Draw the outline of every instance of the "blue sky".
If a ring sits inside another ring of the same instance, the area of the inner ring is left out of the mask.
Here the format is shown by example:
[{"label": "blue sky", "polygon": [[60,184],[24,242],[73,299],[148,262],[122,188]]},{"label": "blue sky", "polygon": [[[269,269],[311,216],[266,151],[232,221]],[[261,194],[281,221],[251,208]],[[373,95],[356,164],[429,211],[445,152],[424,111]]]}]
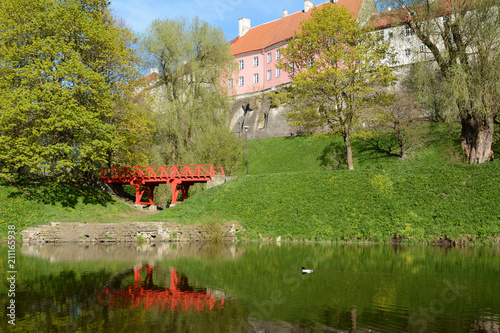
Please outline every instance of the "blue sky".
[{"label": "blue sky", "polygon": [[[303,9],[304,4],[303,0],[211,0],[179,0],[175,1],[165,0],[111,0],[111,7],[118,16],[124,18],[130,28],[139,33],[145,32],[150,23],[156,19],[173,19],[179,17],[192,18],[196,16],[214,26],[222,28],[228,40],[238,36],[238,20],[243,17],[250,18],[252,27],[281,18],[285,8],[290,13],[294,13]],[[316,4],[326,2],[327,0],[316,1]]]}]

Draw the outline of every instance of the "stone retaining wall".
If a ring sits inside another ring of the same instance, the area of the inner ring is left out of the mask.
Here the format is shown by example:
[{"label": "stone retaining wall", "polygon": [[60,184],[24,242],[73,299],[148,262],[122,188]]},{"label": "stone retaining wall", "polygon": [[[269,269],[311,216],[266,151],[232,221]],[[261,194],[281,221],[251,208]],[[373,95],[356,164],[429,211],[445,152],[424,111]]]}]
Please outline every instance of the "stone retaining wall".
[{"label": "stone retaining wall", "polygon": [[185,225],[177,223],[159,222],[104,223],[62,223],[54,222],[46,225],[31,227],[21,232],[23,243],[49,243],[70,242],[93,243],[136,242],[138,241],[153,242],[173,242],[214,240],[223,241],[230,241],[236,239],[236,233],[244,230],[241,226],[235,223],[229,223],[222,225],[217,224],[201,225]]},{"label": "stone retaining wall", "polygon": [[224,183],[232,180],[238,178],[235,176],[230,176],[220,175],[216,175],[211,178],[211,179],[212,180],[207,182],[206,187],[207,189],[224,184]]}]

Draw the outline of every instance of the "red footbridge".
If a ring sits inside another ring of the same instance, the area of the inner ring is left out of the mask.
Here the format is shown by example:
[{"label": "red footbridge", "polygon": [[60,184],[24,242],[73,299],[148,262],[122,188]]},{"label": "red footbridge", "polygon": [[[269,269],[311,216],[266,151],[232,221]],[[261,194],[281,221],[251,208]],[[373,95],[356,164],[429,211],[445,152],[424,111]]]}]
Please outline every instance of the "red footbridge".
[{"label": "red footbridge", "polygon": [[[175,165],[157,166],[117,167],[103,168],[101,172],[100,178],[104,183],[113,184],[127,184],[134,185],[136,190],[136,204],[154,205],[154,189],[161,184],[170,184],[172,189],[172,199],[171,204],[175,206],[180,191],[184,200],[188,198],[189,187],[196,183],[205,183],[211,180],[215,175],[225,175],[223,167],[215,167],[211,164],[204,165]],[[143,193],[146,193],[149,201],[142,201]]]}]

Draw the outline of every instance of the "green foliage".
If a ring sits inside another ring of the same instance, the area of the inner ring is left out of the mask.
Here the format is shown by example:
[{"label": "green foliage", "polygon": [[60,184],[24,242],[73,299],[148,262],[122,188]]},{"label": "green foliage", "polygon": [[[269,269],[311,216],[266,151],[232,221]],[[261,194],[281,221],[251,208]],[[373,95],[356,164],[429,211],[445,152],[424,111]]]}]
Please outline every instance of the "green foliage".
[{"label": "green foliage", "polygon": [[346,167],[347,153],[345,145],[341,139],[337,137],[336,140],[332,139],[325,147],[318,158],[320,165],[327,168],[336,169],[342,169]]},{"label": "green foliage", "polygon": [[282,103],[287,103],[290,110],[287,114],[288,123],[310,129],[323,128],[327,126],[344,137],[346,149],[346,161],[349,169],[354,169],[350,144],[350,134],[363,117],[367,119],[369,109],[373,113],[378,107],[389,105],[393,96],[377,88],[386,87],[396,80],[386,62],[391,56],[388,44],[381,41],[379,35],[362,30],[352,18],[350,13],[346,8],[326,3],[321,9],[313,11],[311,19],[303,21],[296,36],[288,42],[287,47],[283,49],[279,67],[283,69],[293,68],[290,74],[292,78],[292,85],[278,96]]},{"label": "green foliage", "polygon": [[203,227],[204,230],[207,234],[208,235],[206,240],[216,243],[220,243],[224,241],[224,234],[223,225],[220,221],[214,220],[216,221],[211,221],[204,224]]},{"label": "green foliage", "polygon": [[129,41],[124,40],[130,33],[115,22],[108,8],[109,2],[104,0],[90,1],[67,0],[63,1],[45,0],[35,2],[6,0],[0,4],[0,62],[3,66],[0,92],[2,99],[0,106],[0,144],[3,148],[0,152],[0,166],[3,170],[15,171],[20,168],[28,168],[32,172],[42,174],[56,174],[71,177],[80,177],[90,174],[107,161],[110,152],[118,148],[115,125],[112,120],[115,101],[121,97],[126,97],[132,88],[131,82],[137,78],[136,60]]},{"label": "green foliage", "polygon": [[[225,77],[233,61],[223,31],[212,26],[196,18],[189,22],[185,19],[167,20],[157,20],[152,23],[147,33],[142,37],[141,46],[148,65],[159,70],[158,80],[150,91],[153,101],[154,121],[156,125],[151,148],[152,163],[156,165],[173,164],[213,164],[219,167],[225,167],[229,173],[235,170],[243,151],[242,143],[228,129],[228,116],[229,102],[226,89],[221,85],[221,78]],[[164,206],[169,197],[168,191],[160,189],[155,196],[160,200],[160,205]]]},{"label": "green foliage", "polygon": [[153,133],[156,127],[149,99],[143,96],[139,96],[135,102],[131,99],[121,98],[116,104],[114,109],[113,122],[116,126],[117,137],[116,138],[116,147],[114,151],[110,151],[111,160],[108,162],[114,166],[139,166],[150,165],[151,155],[150,149],[152,144],[152,139]]},{"label": "green foliage", "polygon": [[[500,11],[497,0],[460,0],[438,1],[413,0],[409,1],[389,0],[389,6],[401,9],[386,17],[395,24],[404,24],[410,27],[421,42],[429,51],[432,61],[421,59],[422,63],[414,65],[409,82],[418,102],[436,116],[460,121],[462,127],[461,142],[468,163],[479,163],[488,162],[493,159],[492,142],[494,131],[494,119],[498,113],[498,104],[500,103],[499,62]],[[441,19],[446,12],[446,20]]]},{"label": "green foliage", "polygon": [[407,78],[405,78],[405,83],[410,89],[412,99],[421,107],[429,112],[429,118],[434,121],[441,121],[446,119],[450,120],[449,115],[446,111],[446,107],[444,83],[444,79],[441,73],[424,62],[418,62],[410,65],[410,72]]}]

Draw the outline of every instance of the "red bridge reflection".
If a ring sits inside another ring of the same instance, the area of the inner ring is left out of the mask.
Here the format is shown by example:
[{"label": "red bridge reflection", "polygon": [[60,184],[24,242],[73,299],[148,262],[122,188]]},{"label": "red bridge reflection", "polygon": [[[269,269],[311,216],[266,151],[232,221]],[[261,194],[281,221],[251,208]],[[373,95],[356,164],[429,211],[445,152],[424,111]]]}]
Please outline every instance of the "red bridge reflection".
[{"label": "red bridge reflection", "polygon": [[[151,266],[135,267],[133,271],[134,275],[134,286],[117,290],[111,290],[107,288],[101,291],[98,297],[99,304],[117,308],[135,308],[154,309],[158,311],[174,311],[178,312],[189,311],[200,311],[209,312],[216,308],[224,308],[224,300],[218,300],[209,293],[205,291],[194,291],[188,284],[187,278],[182,274],[180,282],[174,268],[170,268],[171,278],[170,286],[168,289],[156,287],[153,282],[153,266]],[[147,271],[146,278],[142,281],[141,271]]]}]

